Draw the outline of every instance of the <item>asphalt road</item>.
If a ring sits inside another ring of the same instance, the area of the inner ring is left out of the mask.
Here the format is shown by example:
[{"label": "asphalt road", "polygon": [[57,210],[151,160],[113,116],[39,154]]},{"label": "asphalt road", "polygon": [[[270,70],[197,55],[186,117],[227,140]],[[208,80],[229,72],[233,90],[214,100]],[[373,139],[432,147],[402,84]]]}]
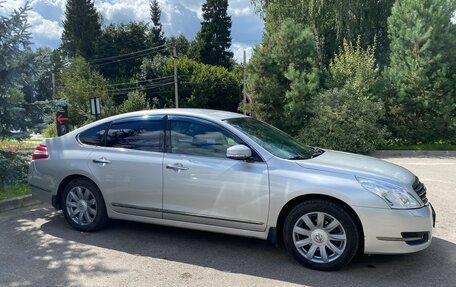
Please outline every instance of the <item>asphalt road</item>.
[{"label": "asphalt road", "polygon": [[293,284],[315,286],[456,286],[456,158],[424,158],[388,158],[388,160],[406,167],[419,176],[428,188],[428,197],[437,211],[437,223],[432,244],[427,250],[414,254],[390,256],[360,256],[346,268],[340,271],[328,273],[310,270],[302,267],[283,251],[261,240],[119,221],[113,221],[106,230],[94,233],[80,233],[69,228],[60,212],[55,212],[46,204],[0,214],[0,286],[7,286],[288,286]]}]

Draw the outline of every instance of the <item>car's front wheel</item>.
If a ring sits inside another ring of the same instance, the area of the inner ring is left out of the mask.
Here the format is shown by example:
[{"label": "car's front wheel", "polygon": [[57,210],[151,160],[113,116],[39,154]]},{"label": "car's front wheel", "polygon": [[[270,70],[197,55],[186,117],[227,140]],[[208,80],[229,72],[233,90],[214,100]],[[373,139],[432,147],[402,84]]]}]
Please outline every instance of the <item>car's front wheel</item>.
[{"label": "car's front wheel", "polygon": [[61,205],[66,220],[74,229],[87,232],[97,230],[103,228],[106,224],[108,220],[105,203],[98,187],[89,180],[83,178],[79,178],[70,182],[64,189],[61,199],[62,200]]},{"label": "car's front wheel", "polygon": [[285,221],[283,230],[284,242],[287,249],[300,263],[307,267],[319,270],[336,270],[344,266],[350,262],[356,254],[359,246],[359,231],[351,215],[342,207],[331,201],[321,200],[310,200],[297,205],[289,214]]}]

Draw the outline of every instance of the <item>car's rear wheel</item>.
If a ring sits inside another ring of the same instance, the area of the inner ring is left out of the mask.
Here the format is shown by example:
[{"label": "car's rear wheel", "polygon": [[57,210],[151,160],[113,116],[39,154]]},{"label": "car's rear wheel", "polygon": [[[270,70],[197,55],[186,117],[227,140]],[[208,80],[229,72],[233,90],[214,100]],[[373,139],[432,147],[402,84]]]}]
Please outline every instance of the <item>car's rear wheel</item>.
[{"label": "car's rear wheel", "polygon": [[61,199],[62,200],[61,205],[66,220],[74,229],[87,232],[101,229],[106,225],[108,220],[105,203],[98,187],[89,180],[83,178],[79,178],[71,181],[64,189]]},{"label": "car's rear wheel", "polygon": [[330,271],[339,269],[349,263],[356,254],[359,246],[359,232],[355,222],[349,213],[343,208],[333,202],[324,200],[310,200],[297,205],[290,213],[285,221],[283,230],[284,242],[287,249],[299,262],[305,266],[313,269]]}]

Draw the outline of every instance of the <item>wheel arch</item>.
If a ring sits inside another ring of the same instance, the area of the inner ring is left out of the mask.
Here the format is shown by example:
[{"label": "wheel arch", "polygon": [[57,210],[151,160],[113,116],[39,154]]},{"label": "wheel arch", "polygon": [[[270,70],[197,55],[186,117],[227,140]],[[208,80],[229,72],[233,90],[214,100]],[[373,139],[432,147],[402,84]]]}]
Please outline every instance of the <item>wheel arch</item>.
[{"label": "wheel arch", "polygon": [[359,232],[359,239],[360,244],[358,252],[364,252],[364,232],[362,224],[360,219],[354,209],[350,207],[347,203],[339,199],[332,196],[320,194],[307,194],[298,196],[292,199],[285,204],[280,211],[277,221],[276,227],[274,231],[275,234],[270,234],[269,236],[272,240],[276,241],[275,244],[279,245],[283,245],[283,235],[282,237],[283,227],[284,223],[288,215],[296,206],[305,201],[318,199],[330,201],[340,205],[351,215],[355,222]]},{"label": "wheel arch", "polygon": [[[79,178],[84,179],[89,181],[93,184],[99,189],[101,193],[101,189],[99,187],[93,180],[86,176],[81,174],[71,174],[73,175],[69,175],[62,179],[58,187],[56,196],[52,200],[52,204],[56,210],[61,210],[61,197],[64,190],[67,185],[72,181]],[[103,195],[101,194],[103,199],[104,199]]]}]

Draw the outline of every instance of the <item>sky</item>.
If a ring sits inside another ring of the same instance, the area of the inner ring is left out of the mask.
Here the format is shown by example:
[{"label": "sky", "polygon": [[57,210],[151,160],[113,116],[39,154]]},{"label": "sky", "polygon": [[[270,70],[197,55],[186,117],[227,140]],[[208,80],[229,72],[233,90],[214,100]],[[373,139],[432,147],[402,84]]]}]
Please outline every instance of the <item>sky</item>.
[{"label": "sky", "polygon": [[[64,18],[66,0],[29,0],[32,10],[27,14],[31,28],[33,48],[46,47],[57,48],[60,44],[60,38],[63,30],[62,25]],[[249,0],[229,0],[228,14],[232,16],[232,50],[238,63],[242,61],[242,53],[245,48],[249,59],[252,52],[252,47],[260,42],[263,34],[263,22],[254,12]],[[183,33],[189,40],[194,38],[195,34],[199,31],[202,18],[201,6],[206,1],[202,0],[158,0],[162,11],[161,21],[166,36],[176,36]],[[149,5],[149,0],[95,0],[95,6],[102,16],[104,26],[113,23],[126,23],[130,21],[141,21],[150,22]],[[28,0],[7,0],[0,6],[0,15],[9,15],[12,10],[24,5]]]}]

